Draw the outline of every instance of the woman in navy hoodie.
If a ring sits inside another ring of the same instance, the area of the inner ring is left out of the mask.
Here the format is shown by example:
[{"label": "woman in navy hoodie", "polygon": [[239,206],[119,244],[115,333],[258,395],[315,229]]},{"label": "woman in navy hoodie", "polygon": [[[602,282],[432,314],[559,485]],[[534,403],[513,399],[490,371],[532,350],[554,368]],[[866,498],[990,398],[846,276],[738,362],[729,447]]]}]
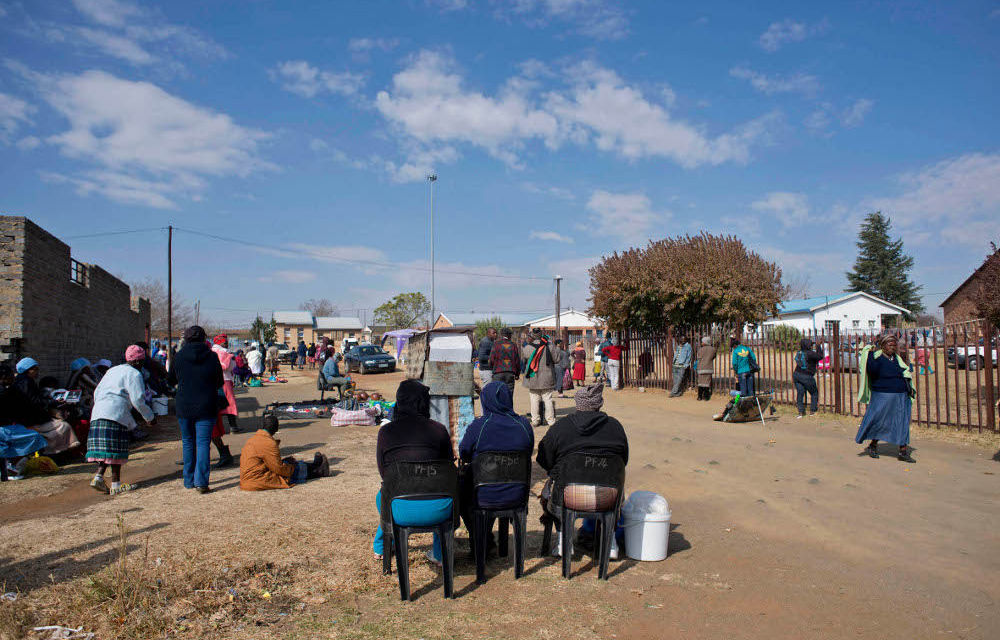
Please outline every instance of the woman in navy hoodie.
[{"label": "woman in navy hoodie", "polygon": [[[489,383],[483,389],[480,396],[484,415],[477,418],[468,426],[459,448],[460,459],[465,463],[471,463],[479,452],[532,452],[534,448],[534,434],[528,419],[519,415],[514,411],[511,391],[504,382],[498,380]],[[475,528],[472,513],[473,508],[499,509],[510,508],[526,501],[526,486],[519,484],[500,484],[483,487],[474,496],[472,473],[462,475],[462,514],[469,532],[471,545]],[[492,531],[492,522],[488,529]]]}]

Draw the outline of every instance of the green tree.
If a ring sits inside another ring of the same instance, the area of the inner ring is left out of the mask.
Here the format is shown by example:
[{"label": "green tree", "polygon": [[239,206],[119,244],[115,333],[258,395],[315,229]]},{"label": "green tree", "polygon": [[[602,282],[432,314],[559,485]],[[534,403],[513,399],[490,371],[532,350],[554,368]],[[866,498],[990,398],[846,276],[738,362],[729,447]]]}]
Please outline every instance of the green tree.
[{"label": "green tree", "polygon": [[475,325],[475,329],[474,333],[476,344],[485,336],[488,329],[493,328],[499,331],[507,326],[500,316],[493,316],[486,319],[478,320]]},{"label": "green tree", "polygon": [[276,341],[277,333],[277,328],[276,323],[273,318],[267,323],[258,315],[250,326],[250,335],[257,340],[262,346]]},{"label": "green tree", "polygon": [[400,294],[378,307],[374,311],[375,323],[394,328],[410,328],[421,318],[427,315],[430,311],[430,304],[422,293],[418,292]]},{"label": "green tree", "polygon": [[1000,250],[995,243],[991,243],[992,253],[986,260],[981,268],[978,289],[973,296],[973,301],[980,316],[990,322],[995,328],[1000,329],[1000,278]]},{"label": "green tree", "polygon": [[862,291],[909,310],[908,320],[925,310],[919,293],[922,288],[911,281],[909,275],[914,263],[913,258],[905,254],[902,239],[891,240],[891,220],[879,211],[867,215],[860,229],[857,243],[858,253],[853,270],[847,273],[849,285],[848,291]]},{"label": "green tree", "polygon": [[651,242],[645,249],[632,249],[606,257],[590,271],[591,312],[605,320],[612,332],[628,328],[641,331],[660,331],[665,325],[692,326],[713,323],[758,322],[775,313],[784,292],[779,267],[746,248],[738,238],[731,236],[716,236],[704,232],[695,236],[683,236]]}]

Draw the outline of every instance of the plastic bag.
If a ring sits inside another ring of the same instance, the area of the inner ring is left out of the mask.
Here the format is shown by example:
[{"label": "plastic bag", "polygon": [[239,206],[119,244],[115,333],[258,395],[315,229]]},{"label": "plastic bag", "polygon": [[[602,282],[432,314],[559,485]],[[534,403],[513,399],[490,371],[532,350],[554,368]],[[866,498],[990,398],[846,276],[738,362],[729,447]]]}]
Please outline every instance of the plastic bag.
[{"label": "plastic bag", "polygon": [[670,512],[667,500],[662,496],[652,491],[638,490],[631,493],[622,508],[623,512],[632,514],[665,515],[669,515]]}]

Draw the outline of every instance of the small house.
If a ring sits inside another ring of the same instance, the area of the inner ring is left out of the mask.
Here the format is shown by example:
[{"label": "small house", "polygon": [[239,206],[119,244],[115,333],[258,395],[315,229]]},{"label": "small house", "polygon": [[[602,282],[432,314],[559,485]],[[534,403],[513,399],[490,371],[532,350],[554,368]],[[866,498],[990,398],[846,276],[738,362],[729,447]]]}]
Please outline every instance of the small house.
[{"label": "small house", "polygon": [[888,326],[898,326],[900,317],[905,314],[910,315],[908,310],[864,292],[849,292],[845,293],[781,302],[778,307],[778,314],[764,321],[764,326],[786,325],[796,327],[800,332],[829,330],[834,321],[839,321],[841,334],[877,332]]}]

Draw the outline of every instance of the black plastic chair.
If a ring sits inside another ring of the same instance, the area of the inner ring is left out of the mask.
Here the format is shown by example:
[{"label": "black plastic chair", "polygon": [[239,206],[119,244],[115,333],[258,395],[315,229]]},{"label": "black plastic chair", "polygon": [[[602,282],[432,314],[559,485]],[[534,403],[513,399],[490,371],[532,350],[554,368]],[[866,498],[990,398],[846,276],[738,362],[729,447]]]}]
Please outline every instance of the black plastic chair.
[{"label": "black plastic chair", "polygon": [[344,400],[344,385],[338,384],[333,384],[329,383],[321,368],[318,370],[317,385],[317,390],[321,391],[320,400],[324,399],[325,392],[335,389],[338,391],[338,402]]},{"label": "black plastic chair", "polygon": [[515,580],[523,575],[526,544],[526,529],[531,471],[531,452],[479,452],[471,464],[475,499],[480,488],[504,484],[523,484],[525,498],[521,503],[498,509],[474,507],[472,511],[475,523],[474,540],[477,583],[485,582],[487,543],[494,519],[499,522],[499,537],[498,552],[501,557],[508,556],[508,526],[513,521],[515,538]]},{"label": "black plastic chair", "polygon": [[[564,578],[570,579],[575,521],[580,518],[595,519],[597,523],[595,534],[595,557],[599,566],[598,578],[607,580],[611,546],[624,493],[625,464],[621,457],[616,455],[581,453],[572,453],[563,458],[556,466],[550,501],[548,508],[550,515],[559,518],[562,540],[562,570]],[[565,504],[566,490],[577,491],[576,487],[594,488],[595,492],[599,488],[613,489],[617,492],[610,508],[588,510],[582,509],[575,503],[569,507]],[[551,529],[555,521],[550,517],[545,520],[542,548],[542,555],[548,554],[551,543]]]},{"label": "black plastic chair", "polygon": [[[395,551],[401,598],[404,602],[410,600],[410,589],[408,569],[408,536],[414,533],[436,532],[440,536],[443,554],[443,576],[445,598],[452,598],[454,593],[454,534],[458,519],[459,491],[457,469],[452,461],[429,461],[425,462],[392,462],[385,468],[381,493],[381,514],[383,533],[383,573],[391,576],[391,555]],[[427,526],[402,526],[393,521],[391,505],[396,500],[428,500],[441,498],[452,498],[452,516],[441,523]]]}]

